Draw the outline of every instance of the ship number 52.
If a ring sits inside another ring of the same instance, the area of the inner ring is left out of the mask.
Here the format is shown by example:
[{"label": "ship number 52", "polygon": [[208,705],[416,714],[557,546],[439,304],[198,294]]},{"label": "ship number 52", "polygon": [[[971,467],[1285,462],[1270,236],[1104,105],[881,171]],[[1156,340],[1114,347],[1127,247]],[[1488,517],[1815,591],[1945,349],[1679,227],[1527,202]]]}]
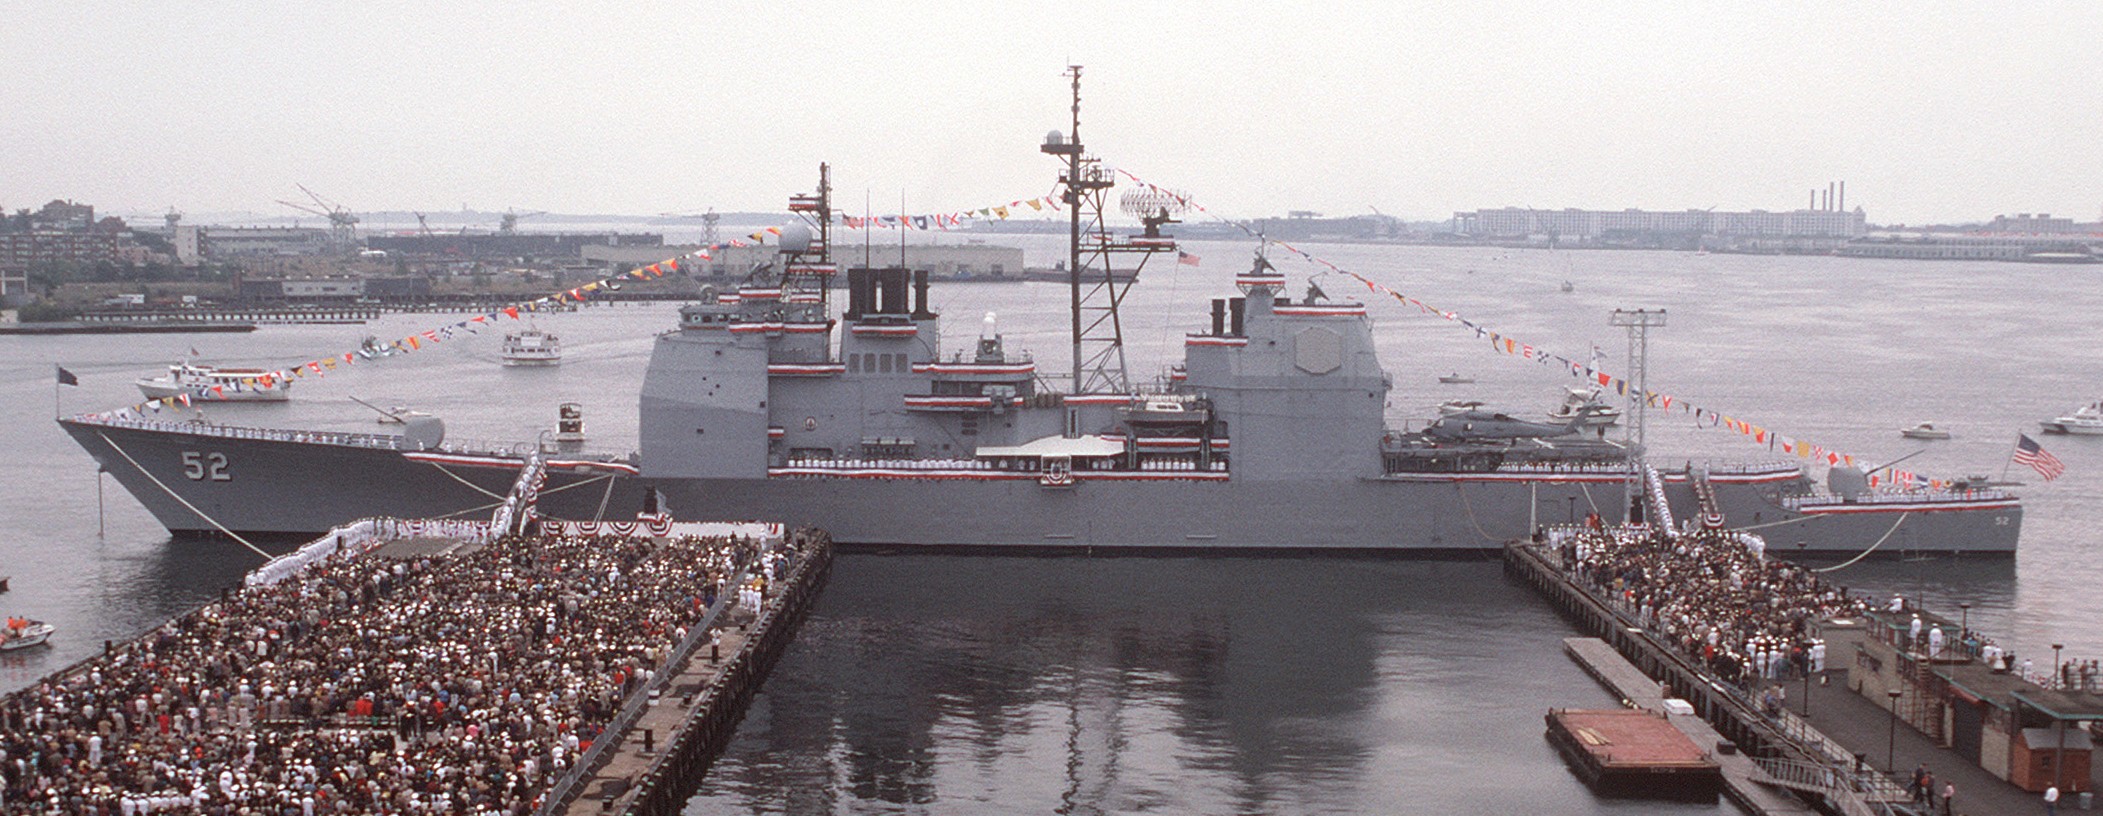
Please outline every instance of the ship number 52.
[{"label": "ship number 52", "polygon": [[197,452],[188,451],[181,453],[185,476],[192,480],[230,481],[231,477],[226,471],[228,460],[224,453],[214,452],[201,454]]}]

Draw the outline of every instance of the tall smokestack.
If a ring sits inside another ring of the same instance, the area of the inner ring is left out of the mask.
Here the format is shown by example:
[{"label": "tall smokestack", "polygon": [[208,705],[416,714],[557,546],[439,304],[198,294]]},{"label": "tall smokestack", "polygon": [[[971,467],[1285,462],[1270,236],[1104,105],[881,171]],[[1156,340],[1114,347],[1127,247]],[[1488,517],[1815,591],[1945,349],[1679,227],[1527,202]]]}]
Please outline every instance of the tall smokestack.
[{"label": "tall smokestack", "polygon": [[1815,188],[1809,191],[1809,200],[1807,204],[1807,210],[1817,210],[1818,193]]},{"label": "tall smokestack", "polygon": [[1843,212],[1845,211],[1845,182],[1843,179],[1839,184],[1838,200],[1836,209]]},{"label": "tall smokestack", "polygon": [[1835,186],[1835,182],[1829,182],[1826,199],[1827,209],[1831,211],[1834,198]]}]

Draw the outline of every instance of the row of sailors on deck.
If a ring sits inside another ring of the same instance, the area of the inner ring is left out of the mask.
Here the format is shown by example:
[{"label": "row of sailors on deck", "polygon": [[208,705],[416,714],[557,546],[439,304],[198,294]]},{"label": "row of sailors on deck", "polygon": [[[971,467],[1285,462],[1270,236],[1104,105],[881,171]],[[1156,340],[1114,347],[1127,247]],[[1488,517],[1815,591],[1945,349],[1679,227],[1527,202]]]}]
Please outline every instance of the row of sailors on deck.
[{"label": "row of sailors on deck", "polygon": [[577,761],[629,695],[647,686],[666,657],[742,567],[759,555],[759,542],[739,537],[546,536],[507,539],[446,559],[338,558],[324,561],[275,584],[243,588],[80,667],[0,700],[0,812],[127,814],[531,813],[552,780]]}]

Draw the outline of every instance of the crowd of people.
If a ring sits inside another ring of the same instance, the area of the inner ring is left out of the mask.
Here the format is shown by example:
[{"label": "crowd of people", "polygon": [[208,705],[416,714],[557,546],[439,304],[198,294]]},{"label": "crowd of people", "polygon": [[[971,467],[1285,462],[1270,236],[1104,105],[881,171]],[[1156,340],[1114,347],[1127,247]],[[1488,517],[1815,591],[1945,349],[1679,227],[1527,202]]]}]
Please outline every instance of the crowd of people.
[{"label": "crowd of people", "polygon": [[276,584],[245,587],[54,678],[0,699],[0,813],[158,814],[530,813],[549,783],[584,752],[629,695],[641,688],[741,570],[756,563],[758,576],[779,574],[790,556],[747,537],[544,536],[504,538],[447,558],[335,557]]},{"label": "crowd of people", "polygon": [[1823,644],[1813,636],[1811,625],[1825,617],[1857,615],[1868,610],[1868,604],[1793,563],[1765,558],[1762,551],[1728,530],[1704,530],[1667,539],[1642,528],[1585,528],[1560,535],[1555,547],[1565,566],[1582,581],[1631,610],[1641,623],[1724,679],[1748,687],[1758,678],[1774,680],[1824,670]]}]

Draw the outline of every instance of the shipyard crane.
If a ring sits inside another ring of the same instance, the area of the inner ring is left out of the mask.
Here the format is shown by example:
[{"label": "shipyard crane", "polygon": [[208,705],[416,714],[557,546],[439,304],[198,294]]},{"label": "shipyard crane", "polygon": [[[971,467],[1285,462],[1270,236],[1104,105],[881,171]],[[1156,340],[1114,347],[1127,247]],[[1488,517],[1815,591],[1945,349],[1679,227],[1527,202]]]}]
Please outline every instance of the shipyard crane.
[{"label": "shipyard crane", "polygon": [[312,200],[313,205],[282,200],[276,202],[297,210],[324,217],[330,225],[329,241],[332,249],[345,252],[356,245],[356,226],[360,219],[346,207],[324,198],[302,184],[296,186]]},{"label": "shipyard crane", "polygon": [[546,211],[519,212],[512,209],[508,209],[500,218],[498,234],[509,235],[516,234],[518,221],[522,219],[547,214]]},{"label": "shipyard crane", "polygon": [[433,233],[427,222],[427,215],[421,212],[414,212],[413,214],[418,222],[418,235],[425,237],[431,237]]},{"label": "shipyard crane", "polygon": [[699,218],[705,225],[704,244],[713,245],[718,242],[718,227],[721,217],[711,206],[705,213],[693,211],[658,213],[659,217],[676,218],[684,220]]}]

